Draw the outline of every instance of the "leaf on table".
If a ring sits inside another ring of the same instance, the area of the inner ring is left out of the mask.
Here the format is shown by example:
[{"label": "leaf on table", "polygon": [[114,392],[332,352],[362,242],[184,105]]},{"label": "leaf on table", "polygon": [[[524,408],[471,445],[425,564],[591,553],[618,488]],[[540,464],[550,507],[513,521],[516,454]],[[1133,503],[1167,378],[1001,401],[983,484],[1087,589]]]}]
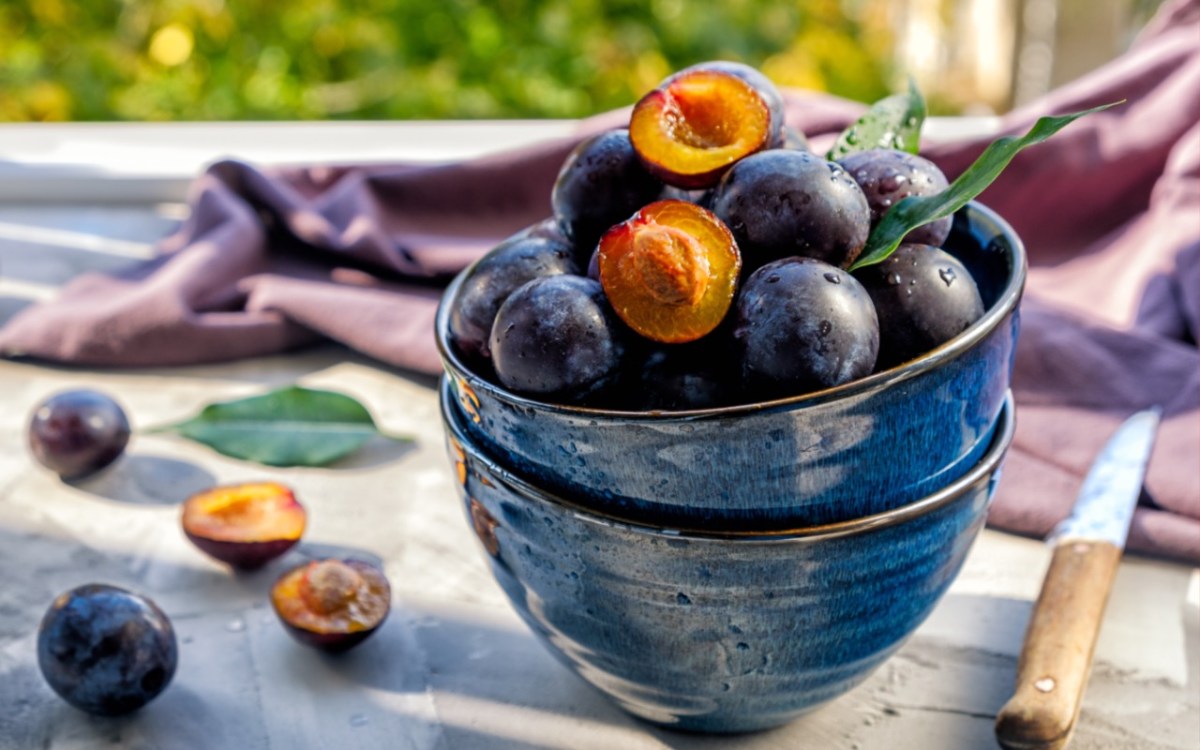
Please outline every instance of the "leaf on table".
[{"label": "leaf on table", "polygon": [[825,157],[829,160],[837,160],[853,153],[879,148],[902,150],[916,155],[919,148],[920,132],[926,116],[926,103],[914,81],[910,78],[908,92],[887,97],[874,103],[865,114],[842,132]]},{"label": "leaf on table", "polygon": [[883,217],[872,231],[859,259],[850,267],[851,271],[880,262],[888,257],[911,230],[940,218],[951,215],[985,190],[1002,172],[1016,154],[1024,148],[1044,141],[1072,122],[1084,116],[1121,104],[1124,100],[1065,115],[1040,118],[1024,136],[1005,136],[993,141],[969,167],[942,192],[926,196],[909,196],[895,204]]},{"label": "leaf on table", "polygon": [[323,466],[351,454],[375,436],[404,441],[408,438],[384,434],[379,430],[366,407],[354,399],[341,393],[291,386],[262,395],[208,405],[196,416],[183,422],[163,428],[204,444],[225,455],[273,466]]}]

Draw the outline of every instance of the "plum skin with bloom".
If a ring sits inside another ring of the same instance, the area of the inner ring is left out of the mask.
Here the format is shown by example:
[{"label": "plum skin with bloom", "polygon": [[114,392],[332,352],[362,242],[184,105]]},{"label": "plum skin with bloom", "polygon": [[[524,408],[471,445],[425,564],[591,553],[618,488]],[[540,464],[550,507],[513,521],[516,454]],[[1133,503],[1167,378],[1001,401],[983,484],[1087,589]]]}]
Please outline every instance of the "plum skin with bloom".
[{"label": "plum skin with bloom", "polygon": [[82,710],[96,715],[113,716],[128,713],[142,707],[162,692],[173,678],[178,662],[178,650],[174,630],[168,618],[151,600],[132,592],[105,584],[88,584],[64,593],[54,600],[38,628],[37,655],[40,669],[50,687],[69,703]]}]

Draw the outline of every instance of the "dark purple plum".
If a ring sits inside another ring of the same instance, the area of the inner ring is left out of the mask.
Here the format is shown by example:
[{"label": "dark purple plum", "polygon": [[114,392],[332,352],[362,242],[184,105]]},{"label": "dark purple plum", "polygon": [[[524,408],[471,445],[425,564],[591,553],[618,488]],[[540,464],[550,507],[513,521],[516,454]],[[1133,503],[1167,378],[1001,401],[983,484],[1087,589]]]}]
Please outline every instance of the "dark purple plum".
[{"label": "dark purple plum", "polygon": [[737,300],[733,334],[740,356],[744,386],[755,399],[790,396],[834,386],[869,375],[876,361],[880,337],[875,309],[864,287],[848,272],[813,258],[791,257],[765,264],[748,278]]},{"label": "dark purple plum", "polygon": [[[870,208],[872,229],[893,205],[908,196],[926,196],[944,191],[948,185],[946,177],[934,163],[918,155],[891,149],[873,149],[848,155],[839,161],[864,192]],[[950,233],[952,217],[947,216],[911,230],[905,237],[904,242],[942,246]]]},{"label": "dark purple plum", "polygon": [[734,165],[718,184],[711,209],[732,231],[743,257],[743,274],[781,257],[800,256],[811,257],[839,267],[847,267],[856,259],[868,237],[870,223],[868,203],[860,188],[841,166],[806,151],[774,149],[748,156]]},{"label": "dark purple plum", "polygon": [[449,328],[451,339],[462,354],[473,361],[490,357],[488,341],[495,316],[502,303],[516,289],[532,279],[557,274],[579,274],[580,270],[569,244],[564,241],[533,234],[522,233],[500,244],[474,265],[463,281],[450,309]]},{"label": "dark purple plum", "polygon": [[627,129],[613,129],[588,139],[575,148],[565,161],[553,186],[551,201],[554,216],[563,232],[574,245],[581,265],[585,263],[600,237],[612,226],[625,220],[643,206],[656,200],[663,191],[663,183],[646,170],[633,148]]},{"label": "dark purple plum", "polygon": [[625,379],[623,391],[629,402],[625,407],[635,410],[649,410],[672,411],[713,408],[731,404],[737,392],[738,374],[726,345],[727,327],[721,329],[695,342],[678,345],[653,346],[640,353],[637,363],[629,363],[630,376]]},{"label": "dark purple plum", "polygon": [[54,395],[36,407],[28,427],[28,442],[31,452],[39,462],[65,479],[78,479],[99,471],[115,461],[123,452],[130,436],[130,425],[124,411],[111,397],[97,391],[82,389],[62,392]]},{"label": "dark purple plum", "polygon": [[960,334],[984,314],[984,307],[974,279],[964,265],[955,257],[936,247],[918,244],[903,244],[883,262],[857,270],[856,275],[873,301],[878,315],[881,341],[877,369],[885,369],[920,356]]},{"label": "dark purple plum", "polygon": [[585,277],[564,274],[534,279],[512,293],[498,311],[491,335],[490,347],[496,375],[502,385],[522,394],[565,402],[580,402],[599,395],[614,381],[620,370],[629,332],[619,320],[607,300],[599,282]]},{"label": "dark purple plum", "polygon": [[166,688],[175,673],[178,657],[175,634],[169,619],[152,601],[135,593],[106,584],[88,584],[64,593],[55,599],[42,620],[38,631],[37,652],[39,667],[50,687],[67,702],[88,713],[113,716],[134,711],[152,700]]}]

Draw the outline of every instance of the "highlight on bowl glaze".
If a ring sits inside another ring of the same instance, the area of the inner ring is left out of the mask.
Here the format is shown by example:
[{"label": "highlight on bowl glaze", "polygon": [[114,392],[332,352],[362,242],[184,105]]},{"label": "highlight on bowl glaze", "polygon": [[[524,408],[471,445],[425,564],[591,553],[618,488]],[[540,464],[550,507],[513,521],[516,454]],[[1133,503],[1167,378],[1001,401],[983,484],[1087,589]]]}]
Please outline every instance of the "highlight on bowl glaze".
[{"label": "highlight on bowl glaze", "polygon": [[1000,466],[1013,434],[1012,403],[1007,399],[986,452],[963,476],[924,498],[887,512],[838,523],[780,532],[689,531],[633,522],[586,509],[571,499],[545,492],[492,461],[466,429],[447,384],[441,391],[448,452],[455,465],[466,516],[489,561],[493,575],[527,625],[560,661],[635,716],[672,728],[708,732],[744,732],[780,725],[842,694],[868,677],[924,620],[956,576],[971,545],[983,525]]},{"label": "highlight on bowl glaze", "polygon": [[960,336],[918,359],[845,385],[788,399],[704,410],[669,412],[627,412],[550,404],[520,396],[474,373],[455,352],[448,339],[448,312],[463,276],[450,285],[437,315],[437,338],[456,408],[463,417],[464,430],[489,454],[551,492],[569,493],[581,504],[602,512],[636,513],[655,522],[710,528],[781,528],[835,522],[884,511],[921,498],[964,475],[987,450],[1009,384],[1018,329],[1018,304],[1024,286],[1026,262],[1020,239],[1002,219],[981,204],[971,203],[957,214],[947,245],[973,273],[987,308],[985,315]]}]

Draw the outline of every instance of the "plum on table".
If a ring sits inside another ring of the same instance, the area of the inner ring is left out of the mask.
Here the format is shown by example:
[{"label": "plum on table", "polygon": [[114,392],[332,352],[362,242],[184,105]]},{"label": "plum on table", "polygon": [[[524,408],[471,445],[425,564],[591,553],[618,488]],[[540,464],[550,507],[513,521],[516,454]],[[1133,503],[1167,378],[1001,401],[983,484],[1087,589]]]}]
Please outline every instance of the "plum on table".
[{"label": "plum on table", "polygon": [[329,652],[345,651],[359,644],[378,629],[390,612],[391,590],[387,578],[377,566],[362,560],[330,558],[311,562],[288,571],[272,586],[271,599],[273,608],[288,633],[299,642]]},{"label": "plum on table", "polygon": [[131,431],[129,422],[124,411],[116,401],[106,394],[85,388],[57,393],[38,405],[34,410],[27,429],[28,444],[33,455],[39,462],[65,479],[79,479],[100,471],[121,456],[128,442]]},{"label": "plum on table", "polygon": [[261,482],[218,487],[193,495],[184,503],[181,521],[185,535],[200,549],[215,558],[241,569],[255,569],[282,555],[300,540],[306,525],[307,513],[288,487],[274,482]]},{"label": "plum on table", "polygon": [[121,715],[140,708],[158,696],[172,680],[179,659],[174,630],[167,616],[150,600],[138,594],[107,584],[87,584],[63,593],[54,600],[40,623],[37,639],[37,656],[40,669],[50,687],[67,702],[88,713],[107,716]]}]

